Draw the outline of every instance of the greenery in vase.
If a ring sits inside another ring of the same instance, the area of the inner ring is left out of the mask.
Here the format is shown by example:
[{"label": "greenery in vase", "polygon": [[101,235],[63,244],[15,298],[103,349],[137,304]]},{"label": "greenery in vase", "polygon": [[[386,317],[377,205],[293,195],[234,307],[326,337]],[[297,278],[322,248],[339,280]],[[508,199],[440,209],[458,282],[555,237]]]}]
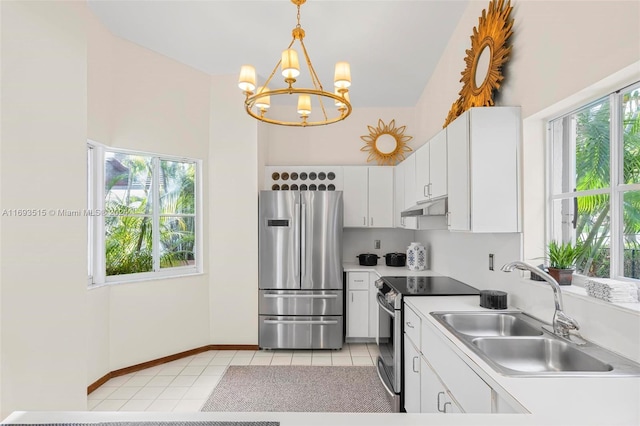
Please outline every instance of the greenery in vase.
[{"label": "greenery in vase", "polygon": [[582,253],[581,245],[574,245],[571,243],[559,243],[555,241],[551,241],[548,246],[549,267],[559,269],[572,269],[574,266],[576,261]]}]

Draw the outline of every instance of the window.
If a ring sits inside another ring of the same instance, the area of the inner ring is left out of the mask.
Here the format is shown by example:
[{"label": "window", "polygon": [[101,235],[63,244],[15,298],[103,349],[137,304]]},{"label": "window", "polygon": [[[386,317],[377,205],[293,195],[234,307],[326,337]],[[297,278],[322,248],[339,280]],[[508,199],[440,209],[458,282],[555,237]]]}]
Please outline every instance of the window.
[{"label": "window", "polygon": [[585,250],[577,262],[577,272],[588,276],[635,279],[640,279],[640,82],[595,101],[572,112],[549,122],[549,141],[550,191],[548,237],[558,241],[584,244]]},{"label": "window", "polygon": [[198,272],[199,235],[198,162],[194,160],[175,158],[145,153],[122,151],[94,145],[89,145],[90,184],[89,199],[90,204],[89,225],[90,232],[89,269],[93,284],[108,282],[134,280]]}]

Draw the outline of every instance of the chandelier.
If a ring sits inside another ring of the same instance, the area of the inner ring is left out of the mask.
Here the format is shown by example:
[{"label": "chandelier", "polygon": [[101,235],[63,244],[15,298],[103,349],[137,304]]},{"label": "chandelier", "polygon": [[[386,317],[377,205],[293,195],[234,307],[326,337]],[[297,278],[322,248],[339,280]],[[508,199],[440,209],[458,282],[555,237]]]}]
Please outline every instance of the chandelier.
[{"label": "chandelier", "polygon": [[[300,24],[300,7],[307,0],[291,0],[297,7],[297,24],[292,33],[293,39],[287,48],[282,52],[281,59],[274,68],[264,85],[256,88],[256,75],[255,68],[250,65],[242,65],[238,85],[246,96],[244,104],[246,112],[254,118],[267,123],[288,126],[298,126],[302,127],[332,124],[341,121],[351,114],[352,109],[349,98],[348,89],[351,84],[350,67],[347,62],[339,62],[335,64],[334,85],[334,92],[325,91],[314,69],[303,41],[305,33]],[[297,110],[300,120],[296,121],[281,120],[267,117],[267,112],[271,105],[271,96],[298,95],[297,104]],[[293,86],[300,73],[300,68],[297,51],[292,48],[298,40],[309,72],[313,88],[301,88]],[[287,88],[269,89],[269,85],[279,66]],[[309,119],[312,109],[312,99],[316,99],[321,113],[320,119],[314,121]],[[335,110],[327,108],[325,102],[333,103]]]}]

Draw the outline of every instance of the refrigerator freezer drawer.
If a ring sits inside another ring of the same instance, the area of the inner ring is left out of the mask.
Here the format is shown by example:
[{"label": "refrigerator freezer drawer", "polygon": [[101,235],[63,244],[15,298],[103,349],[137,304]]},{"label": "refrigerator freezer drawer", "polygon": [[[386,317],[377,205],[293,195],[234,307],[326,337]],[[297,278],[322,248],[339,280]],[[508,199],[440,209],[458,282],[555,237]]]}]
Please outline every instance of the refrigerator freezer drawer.
[{"label": "refrigerator freezer drawer", "polygon": [[341,349],[343,344],[343,316],[277,316],[259,315],[259,347],[266,349]]},{"label": "refrigerator freezer drawer", "polygon": [[296,291],[278,290],[259,290],[259,315],[303,315],[312,316],[335,315],[343,315],[343,291],[310,291],[300,290]]}]

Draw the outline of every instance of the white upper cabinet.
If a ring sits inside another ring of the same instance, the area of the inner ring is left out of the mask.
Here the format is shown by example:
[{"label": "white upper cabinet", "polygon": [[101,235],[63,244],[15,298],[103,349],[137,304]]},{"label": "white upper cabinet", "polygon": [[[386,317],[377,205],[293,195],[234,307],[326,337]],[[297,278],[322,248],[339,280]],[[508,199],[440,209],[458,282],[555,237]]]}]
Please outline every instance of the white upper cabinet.
[{"label": "white upper cabinet", "polygon": [[415,194],[416,201],[421,201],[429,198],[430,172],[430,143],[428,142],[418,149],[415,154],[416,171],[415,173],[416,177]]},{"label": "white upper cabinet", "polygon": [[399,228],[404,227],[403,219],[401,216],[401,212],[405,209],[404,198],[404,191],[405,169],[405,163],[404,161],[397,164],[394,168],[394,227]]},{"label": "white upper cabinet", "polygon": [[366,227],[368,224],[368,167],[343,167],[343,193],[344,215],[344,227]]},{"label": "white upper cabinet", "polygon": [[416,151],[416,196],[417,202],[444,197],[447,193],[447,130],[443,129],[424,145]]},{"label": "white upper cabinet", "polygon": [[394,188],[393,173],[393,167],[371,167],[349,166],[343,168],[344,186],[344,227],[364,227],[389,228],[393,227],[394,198],[393,193]]},{"label": "white upper cabinet", "polygon": [[447,126],[447,139],[448,215],[448,230],[453,231],[490,232],[520,232],[519,189],[519,149],[521,138],[520,107],[483,107],[469,109]]},{"label": "white upper cabinet", "polygon": [[430,179],[430,198],[437,198],[445,196],[448,194],[448,188],[447,183],[448,179],[447,172],[447,128],[443,129],[431,139],[429,143],[430,149],[430,159],[429,163]]}]

